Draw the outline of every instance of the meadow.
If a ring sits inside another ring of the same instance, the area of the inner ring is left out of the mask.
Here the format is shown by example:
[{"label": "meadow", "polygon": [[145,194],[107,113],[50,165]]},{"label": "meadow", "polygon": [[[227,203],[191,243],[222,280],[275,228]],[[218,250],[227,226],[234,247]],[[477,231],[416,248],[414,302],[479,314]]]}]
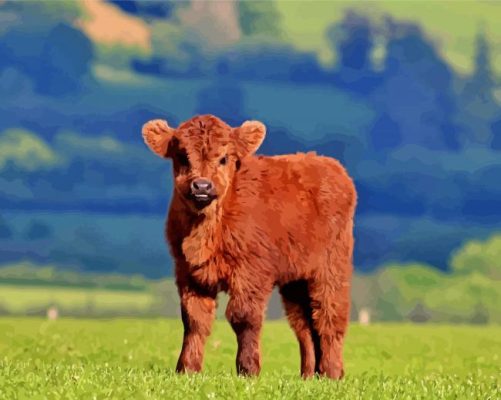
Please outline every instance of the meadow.
[{"label": "meadow", "polygon": [[84,288],[80,289],[60,287],[54,287],[11,285],[0,285],[0,303],[5,312],[12,314],[35,313],[45,313],[46,309],[55,303],[58,309],[65,313],[69,310],[74,314],[97,312],[106,315],[107,312],[116,314],[121,312],[134,313],[146,312],[152,305],[155,299],[149,292],[139,292],[95,289],[95,290]]},{"label": "meadow", "polygon": [[305,381],[299,378],[299,355],[297,343],[285,321],[266,321],[262,337],[263,369],[260,378],[241,378],[236,376],[234,362],[236,343],[228,323],[216,320],[212,335],[207,342],[204,374],[181,376],[173,373],[182,337],[181,321],[172,319],[127,319],[95,320],[61,319],[55,321],[33,318],[1,318],[0,323],[0,399],[77,398],[95,399],[110,398],[216,399],[221,398],[275,399],[316,398],[356,399],[361,398],[435,399],[497,399],[501,394],[500,366],[501,348],[501,326],[495,326],[380,324],[365,326],[351,324],[345,350],[347,376],[340,383],[316,378]]}]

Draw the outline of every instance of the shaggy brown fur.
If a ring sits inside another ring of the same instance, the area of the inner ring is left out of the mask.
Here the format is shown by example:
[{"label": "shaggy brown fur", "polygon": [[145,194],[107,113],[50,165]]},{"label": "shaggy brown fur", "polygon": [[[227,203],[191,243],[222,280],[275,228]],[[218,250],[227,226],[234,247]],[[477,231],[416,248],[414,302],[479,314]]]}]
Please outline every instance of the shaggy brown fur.
[{"label": "shaggy brown fur", "polygon": [[[265,125],[256,121],[247,121],[240,127],[232,128],[212,115],[193,117],[175,129],[162,120],[153,120],[143,126],[143,136],[150,149],[159,156],[173,159],[174,193],[168,217],[167,236],[176,264],[176,281],[181,301],[182,318],[185,330],[182,348],[176,371],[201,371],[204,347],[215,313],[217,292],[226,290],[230,298],[225,314],[237,336],[238,348],[236,363],[238,373],[254,375],[259,373],[261,367],[259,339],[267,302],[274,286],[278,284],[287,316],[300,344],[301,372],[305,378],[317,373],[338,379],[343,376],[342,348],[349,317],[353,243],[353,219],[356,202],[356,194],[353,182],[338,161],[312,153],[266,157],[253,155],[265,137]],[[201,192],[194,182],[213,183]]]}]

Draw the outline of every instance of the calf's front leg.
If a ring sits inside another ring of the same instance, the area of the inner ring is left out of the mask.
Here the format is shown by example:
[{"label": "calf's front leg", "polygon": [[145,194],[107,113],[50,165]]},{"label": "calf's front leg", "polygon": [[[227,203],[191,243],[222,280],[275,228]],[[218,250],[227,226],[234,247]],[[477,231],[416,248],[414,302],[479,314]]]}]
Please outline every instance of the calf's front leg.
[{"label": "calf's front leg", "polygon": [[199,372],[202,368],[205,342],[211,331],[212,323],[215,317],[216,303],[215,297],[200,294],[193,290],[187,289],[181,290],[181,311],[184,328],[184,332],[182,349],[177,363],[176,372]]},{"label": "calf's front leg", "polygon": [[267,297],[259,298],[254,298],[243,295],[231,295],[226,311],[226,316],[232,327],[237,337],[238,348],[236,360],[236,367],[238,375],[245,375],[254,376],[259,375],[261,368],[260,339],[260,335],[264,317]]}]

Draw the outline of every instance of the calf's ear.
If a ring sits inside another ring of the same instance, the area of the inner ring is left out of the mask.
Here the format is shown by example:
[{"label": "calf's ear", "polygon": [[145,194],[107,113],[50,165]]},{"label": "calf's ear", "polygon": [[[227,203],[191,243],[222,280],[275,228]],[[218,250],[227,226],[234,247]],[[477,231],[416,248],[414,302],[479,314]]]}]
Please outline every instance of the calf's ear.
[{"label": "calf's ear", "polygon": [[266,128],[264,124],[258,121],[245,121],[240,127],[234,128],[234,133],[236,145],[236,149],[239,157],[244,157],[251,154],[255,153],[262,143],[265,137],[266,133]]},{"label": "calf's ear", "polygon": [[142,128],[142,135],[145,142],[150,149],[157,155],[164,158],[170,156],[169,151],[175,133],[175,129],[170,127],[165,120],[155,119],[157,120],[152,120],[144,124]]}]

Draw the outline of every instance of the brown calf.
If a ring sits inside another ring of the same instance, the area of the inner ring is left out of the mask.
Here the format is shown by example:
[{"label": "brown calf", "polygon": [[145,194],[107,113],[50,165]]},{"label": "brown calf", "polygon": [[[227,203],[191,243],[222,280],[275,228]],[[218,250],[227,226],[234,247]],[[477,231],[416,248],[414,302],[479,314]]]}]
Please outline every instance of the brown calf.
[{"label": "brown calf", "polygon": [[174,190],[166,230],[171,250],[176,263],[175,274],[180,297],[184,334],[182,349],[176,371],[201,371],[205,341],[210,332],[215,313],[217,292],[226,291],[230,298],[225,314],[237,336],[238,346],[236,365],[239,374],[257,375],[261,367],[259,339],[267,302],[275,284],[279,287],[287,316],[300,344],[301,372],[305,378],[317,373],[338,379],[343,376],[342,348],[349,317],[353,243],[353,219],[356,202],[356,193],[353,182],[338,161],[312,153],[266,157],[253,155],[265,137],[265,125],[256,121],[248,121],[234,129],[212,115],[193,117],[175,129],[162,120],[148,121],[142,129],[144,140],[155,154],[173,160]]}]

